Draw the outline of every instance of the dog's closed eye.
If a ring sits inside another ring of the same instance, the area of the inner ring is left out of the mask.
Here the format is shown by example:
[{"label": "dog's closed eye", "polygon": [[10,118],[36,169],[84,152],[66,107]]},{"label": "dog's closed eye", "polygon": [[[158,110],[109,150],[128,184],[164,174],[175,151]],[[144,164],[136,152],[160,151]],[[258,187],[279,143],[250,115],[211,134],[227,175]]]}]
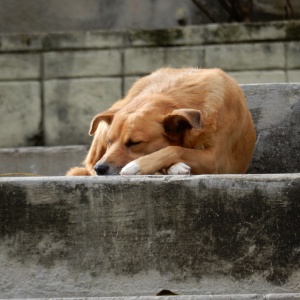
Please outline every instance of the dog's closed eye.
[{"label": "dog's closed eye", "polygon": [[142,141],[134,141],[130,139],[125,143],[125,145],[127,148],[137,145],[138,145],[142,143]]}]

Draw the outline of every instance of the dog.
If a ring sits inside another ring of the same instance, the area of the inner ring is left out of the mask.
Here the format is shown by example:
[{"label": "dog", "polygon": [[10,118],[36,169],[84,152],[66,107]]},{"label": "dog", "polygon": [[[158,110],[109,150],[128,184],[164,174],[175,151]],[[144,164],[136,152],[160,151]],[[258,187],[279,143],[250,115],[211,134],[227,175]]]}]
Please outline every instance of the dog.
[{"label": "dog", "polygon": [[83,163],[84,167],[76,167],[69,170],[66,175],[73,176],[100,175],[149,175],[158,173],[167,174],[231,174],[246,173],[252,158],[256,137],[253,121],[243,93],[237,82],[220,69],[204,69],[186,68],[182,69],[162,68],[136,81],[129,91],[126,97],[116,102],[110,109],[96,115],[91,122],[89,134],[94,136],[90,149]]}]

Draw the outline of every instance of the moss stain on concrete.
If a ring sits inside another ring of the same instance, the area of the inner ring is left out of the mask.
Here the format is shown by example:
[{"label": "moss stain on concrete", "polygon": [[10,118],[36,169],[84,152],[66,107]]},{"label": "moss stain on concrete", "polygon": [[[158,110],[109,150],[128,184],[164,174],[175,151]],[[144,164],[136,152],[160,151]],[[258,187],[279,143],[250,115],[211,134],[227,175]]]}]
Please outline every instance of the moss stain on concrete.
[{"label": "moss stain on concrete", "polygon": [[129,40],[132,42],[136,40],[141,40],[152,44],[156,46],[166,45],[170,45],[175,43],[183,37],[183,33],[181,29],[158,29],[156,30],[133,30],[129,32]]}]

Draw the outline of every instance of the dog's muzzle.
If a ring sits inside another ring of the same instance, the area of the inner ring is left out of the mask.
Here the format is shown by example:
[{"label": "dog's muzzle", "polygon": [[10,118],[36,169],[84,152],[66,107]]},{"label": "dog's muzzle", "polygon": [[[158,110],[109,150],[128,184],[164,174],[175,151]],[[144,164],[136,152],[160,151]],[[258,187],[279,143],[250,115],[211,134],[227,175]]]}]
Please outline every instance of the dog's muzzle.
[{"label": "dog's muzzle", "polygon": [[119,175],[121,168],[115,167],[105,163],[97,163],[94,167],[94,169],[96,173],[98,176],[109,175]]}]

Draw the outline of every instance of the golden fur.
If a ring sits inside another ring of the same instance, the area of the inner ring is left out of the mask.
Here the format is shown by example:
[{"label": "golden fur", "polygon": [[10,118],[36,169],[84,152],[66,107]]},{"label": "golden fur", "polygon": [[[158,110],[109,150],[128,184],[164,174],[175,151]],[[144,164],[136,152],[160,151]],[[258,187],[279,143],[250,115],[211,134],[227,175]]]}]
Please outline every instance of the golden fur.
[{"label": "golden fur", "polygon": [[[72,168],[66,175],[95,175],[94,167],[98,174],[153,174],[157,172],[166,172],[172,174],[180,174],[184,173],[201,174],[245,173],[251,160],[255,142],[255,131],[252,119],[242,91],[235,81],[219,69],[180,69],[164,68],[138,80],[132,87],[125,98],[115,103],[110,109],[95,116],[91,123],[90,133],[94,138],[87,156],[83,163],[84,168]],[[181,162],[178,169],[168,172],[169,168]],[[187,166],[189,172],[182,171],[182,166]]]}]

